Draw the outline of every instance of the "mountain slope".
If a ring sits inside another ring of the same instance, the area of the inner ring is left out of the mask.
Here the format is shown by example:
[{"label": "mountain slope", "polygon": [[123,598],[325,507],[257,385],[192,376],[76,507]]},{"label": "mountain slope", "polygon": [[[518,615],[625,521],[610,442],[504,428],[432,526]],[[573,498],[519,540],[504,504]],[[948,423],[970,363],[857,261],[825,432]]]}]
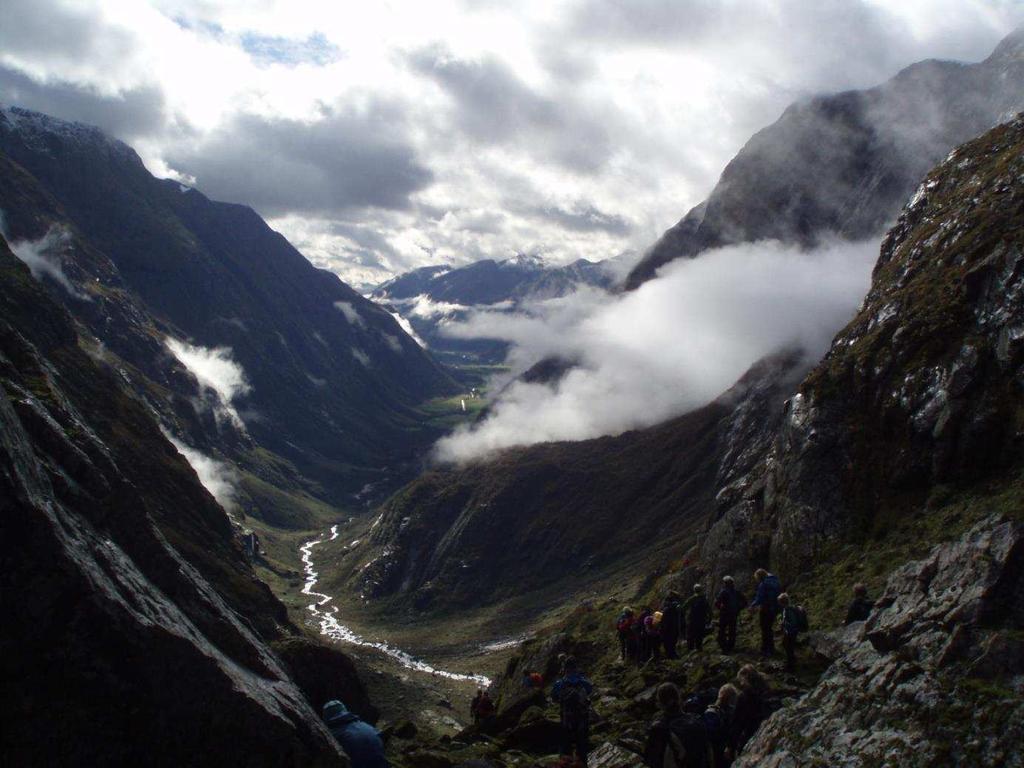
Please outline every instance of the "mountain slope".
[{"label": "mountain slope", "polygon": [[[196,190],[150,176],[133,150],[93,129],[17,109],[0,111],[0,204],[11,241],[57,240],[46,257],[57,262],[69,284],[48,280],[56,296],[87,323],[95,336],[137,370],[183,399],[197,401],[210,395],[176,364],[165,345],[167,336],[194,346],[174,355],[213,377],[205,390],[228,387],[229,429],[185,430],[192,444],[253,443],[280,456],[334,492],[358,490],[383,467],[407,461],[437,433],[426,426],[416,408],[424,400],[455,391],[452,381],[383,309],[359,296],[332,274],[315,268],[249,208],[211,201]],[[239,366],[232,385],[223,384],[223,368],[210,371],[220,353]]]},{"label": "mountain slope", "polygon": [[344,581],[352,574],[360,595],[441,613],[452,606],[477,607],[512,598],[529,601],[531,592],[564,597],[619,572],[627,580],[680,557],[703,527],[717,487],[732,476],[746,472],[761,435],[768,434],[782,401],[791,393],[803,369],[800,355],[791,353],[757,365],[732,390],[704,408],[650,429],[575,443],[552,443],[509,451],[492,460],[425,474],[389,500],[367,546],[345,553],[334,579]]},{"label": "mountain slope", "polygon": [[861,539],[871,531],[893,525],[925,503],[936,488],[961,489],[1012,476],[1021,467],[1024,363],[1024,119],[1019,118],[958,149],[928,176],[884,242],[871,289],[859,314],[836,338],[826,359],[811,373],[789,405],[774,448],[751,473],[720,494],[719,520],[703,544],[704,558],[726,568],[748,566],[752,531],[771,531],[757,556],[799,574],[820,558],[830,542]]},{"label": "mountain slope", "polygon": [[[0,560],[0,612],[4,627],[0,646],[5,708],[0,754],[12,765],[147,763],[151,764],[342,765],[344,760],[313,709],[321,703],[299,689],[288,666],[300,663],[300,649],[309,645],[288,622],[284,609],[246,564],[227,517],[115,370],[91,357],[70,317],[46,295],[25,266],[0,242]],[[365,689],[347,658],[325,649],[332,659],[334,686],[370,717]]]},{"label": "mountain slope", "polygon": [[538,257],[521,255],[503,261],[483,260],[461,267],[427,266],[404,274],[379,286],[372,297],[402,316],[433,353],[456,368],[471,363],[498,364],[504,362],[508,349],[508,343],[491,339],[464,339],[447,336],[444,332],[447,325],[465,320],[473,309],[486,307],[490,311],[500,310],[503,304],[510,311],[519,303],[564,297],[584,287],[610,290],[616,281],[616,269],[607,262],[593,262],[583,259],[561,267],[548,266]]},{"label": "mountain slope", "polygon": [[872,89],[819,97],[789,107],[777,122],[755,135],[728,165],[710,196],[661,237],[628,276],[625,287],[634,288],[653,277],[659,268],[674,259],[695,257],[701,252],[725,245],[771,239],[808,245],[824,234],[833,233],[852,240],[883,233],[926,172],[953,148],[1024,108],[1024,29],[1007,37],[986,61],[971,65],[931,60],[912,65],[884,84]]}]

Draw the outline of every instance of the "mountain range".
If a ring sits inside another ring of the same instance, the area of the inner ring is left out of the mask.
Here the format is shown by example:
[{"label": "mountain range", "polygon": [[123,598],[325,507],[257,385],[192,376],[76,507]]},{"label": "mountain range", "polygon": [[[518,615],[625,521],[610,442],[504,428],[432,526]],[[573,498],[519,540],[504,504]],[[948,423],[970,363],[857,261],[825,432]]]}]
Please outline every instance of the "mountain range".
[{"label": "mountain range", "polygon": [[438,358],[459,367],[477,363],[494,365],[503,362],[509,349],[507,343],[492,339],[454,337],[444,334],[445,326],[465,321],[473,310],[512,311],[524,303],[564,297],[584,287],[610,290],[618,283],[624,257],[598,262],[580,259],[566,266],[549,266],[540,256],[522,254],[500,261],[485,259],[461,267],[429,266],[410,271],[381,285],[373,291],[371,298],[389,307],[406,320],[415,332]]},{"label": "mountain range", "polygon": [[250,208],[208,200],[199,190],[150,175],[134,151],[92,128],[15,108],[0,110],[0,203],[7,239],[32,260],[33,268],[57,299],[76,317],[172,434],[191,449],[235,465],[247,479],[248,510],[309,527],[309,515],[274,502],[272,488],[287,487],[302,495],[334,503],[372,484],[384,485],[441,433],[417,409],[429,399],[455,394],[457,385],[384,309],[356,293],[331,273],[315,268]]},{"label": "mountain range", "polygon": [[678,258],[693,258],[706,251],[723,246],[769,239],[809,246],[827,234],[855,240],[884,233],[927,171],[953,148],[1024,109],[1024,30],[1019,30],[1004,39],[988,58],[977,64],[930,60],[913,64],[882,85],[866,90],[819,96],[791,105],[776,122],[755,134],[727,166],[708,198],[693,208],[647,251],[625,280],[626,289],[633,289],[653,278],[661,267]]}]

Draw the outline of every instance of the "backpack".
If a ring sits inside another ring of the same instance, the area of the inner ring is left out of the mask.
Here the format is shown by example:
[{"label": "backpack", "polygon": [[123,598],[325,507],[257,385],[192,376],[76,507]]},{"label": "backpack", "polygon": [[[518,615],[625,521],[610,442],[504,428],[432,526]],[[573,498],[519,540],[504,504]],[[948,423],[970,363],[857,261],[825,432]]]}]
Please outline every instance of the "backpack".
[{"label": "backpack", "polygon": [[704,713],[702,717],[702,721],[706,730],[709,740],[715,744],[720,744],[726,741],[729,727],[728,715],[715,705],[711,705]]},{"label": "backpack", "polygon": [[660,611],[656,611],[653,615],[651,626],[656,629],[660,628],[664,614]]},{"label": "backpack", "polygon": [[566,726],[573,730],[584,727],[587,722],[589,714],[589,697],[585,688],[580,683],[565,683],[560,696],[560,701],[563,719]]},{"label": "backpack", "polygon": [[687,764],[687,752],[684,744],[681,738],[670,728],[668,727],[664,750],[662,757],[661,768],[686,768]]},{"label": "backpack", "polygon": [[616,628],[619,633],[627,633],[633,623],[633,619],[630,617],[621,617],[616,624]]}]

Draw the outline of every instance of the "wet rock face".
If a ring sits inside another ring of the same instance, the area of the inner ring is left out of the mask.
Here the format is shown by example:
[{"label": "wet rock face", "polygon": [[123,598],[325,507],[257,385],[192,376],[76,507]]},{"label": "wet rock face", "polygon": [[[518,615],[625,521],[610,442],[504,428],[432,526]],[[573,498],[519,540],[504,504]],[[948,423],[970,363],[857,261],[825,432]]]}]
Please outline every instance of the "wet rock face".
[{"label": "wet rock face", "polygon": [[883,243],[871,290],[854,320],[836,338],[825,360],[813,370],[787,405],[773,444],[753,470],[721,489],[719,516],[702,548],[705,561],[766,562],[792,576],[803,572],[825,543],[865,528],[881,511],[894,509],[894,499],[918,504],[936,483],[964,486],[998,474],[1020,462],[1022,445],[1018,426],[1024,392],[1024,232],[1024,119],[1019,118],[958,149],[927,177]]},{"label": "wet rock face", "polygon": [[1020,612],[1024,604],[1024,525],[990,519],[974,528],[960,540],[936,547],[927,558],[907,564],[892,575],[878,606],[867,622],[837,631],[825,646],[836,658],[815,688],[800,700],[770,717],[736,764],[740,766],[776,767],[815,764],[850,767],[963,765],[1020,766],[1024,757],[1024,656],[1020,652]]},{"label": "wet rock face", "polygon": [[49,298],[5,245],[0,243],[0,584],[0,676],[4,681],[4,725],[0,753],[8,765],[217,764],[342,766],[340,751],[269,642],[284,639],[291,630],[282,606],[255,577],[235,542],[226,516],[171,444],[164,439],[150,413],[131,395],[114,372],[97,364],[81,350],[72,320]]}]

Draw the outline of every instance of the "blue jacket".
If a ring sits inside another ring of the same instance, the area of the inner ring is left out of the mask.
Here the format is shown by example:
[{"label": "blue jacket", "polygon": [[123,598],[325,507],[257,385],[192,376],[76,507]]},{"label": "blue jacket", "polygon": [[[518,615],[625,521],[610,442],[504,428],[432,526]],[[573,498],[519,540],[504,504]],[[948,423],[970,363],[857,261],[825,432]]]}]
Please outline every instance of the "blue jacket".
[{"label": "blue jacket", "polygon": [[592,694],[593,686],[584,676],[577,672],[574,672],[556,681],[553,686],[551,697],[556,702],[560,701],[562,691],[567,687],[574,687],[581,686],[586,692],[589,697]]},{"label": "blue jacket", "polygon": [[778,604],[777,599],[781,592],[781,585],[778,577],[773,574],[767,574],[758,585],[755,597],[750,607],[761,607],[774,613],[778,611]]},{"label": "blue jacket", "polygon": [[384,752],[384,747],[377,730],[351,713],[339,702],[329,702],[324,709],[324,718],[326,725],[341,745],[351,762],[352,768],[389,768]]}]

